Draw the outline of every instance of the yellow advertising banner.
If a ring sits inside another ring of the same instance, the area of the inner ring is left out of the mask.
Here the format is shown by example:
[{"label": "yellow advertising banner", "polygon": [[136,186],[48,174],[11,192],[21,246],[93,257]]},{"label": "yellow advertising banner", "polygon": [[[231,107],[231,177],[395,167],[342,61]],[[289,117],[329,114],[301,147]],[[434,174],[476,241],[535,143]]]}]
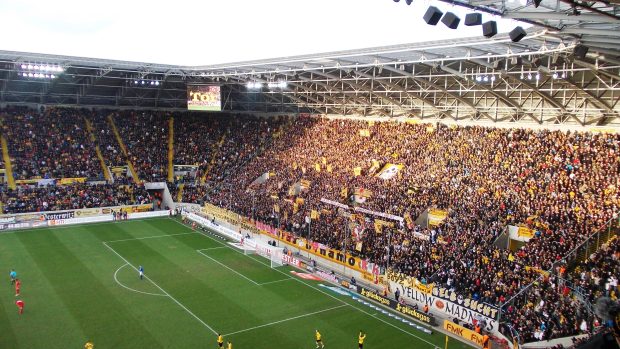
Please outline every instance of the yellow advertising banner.
[{"label": "yellow advertising banner", "polygon": [[86,177],[83,177],[79,178],[62,178],[59,180],[59,184],[62,185],[70,185],[78,183],[85,183],[87,178]]},{"label": "yellow advertising banner", "polygon": [[483,335],[482,335],[448,320],[444,320],[444,324],[443,328],[450,333],[462,338],[473,344],[478,347],[482,348],[483,344]]}]

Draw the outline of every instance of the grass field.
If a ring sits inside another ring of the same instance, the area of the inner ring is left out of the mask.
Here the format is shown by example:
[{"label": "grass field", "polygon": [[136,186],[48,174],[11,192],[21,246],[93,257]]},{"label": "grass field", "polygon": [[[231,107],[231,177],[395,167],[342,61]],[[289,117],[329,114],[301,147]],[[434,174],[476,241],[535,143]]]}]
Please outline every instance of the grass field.
[{"label": "grass field", "polygon": [[[303,280],[290,274],[288,267],[270,268],[268,260],[256,255],[243,255],[220,240],[193,231],[176,220],[168,218],[152,219],[21,231],[0,234],[0,265],[5,274],[0,280],[5,286],[0,287],[0,349],[30,348],[82,348],[87,339],[93,339],[96,348],[217,348],[215,332],[225,334],[225,340],[231,340],[235,349],[314,349],[314,328],[322,332],[326,348],[357,348],[357,333],[361,328],[368,333],[364,348],[444,348],[443,334],[428,335],[344,296],[319,286],[319,282]],[[14,267],[23,283],[20,297],[25,303],[24,315],[18,316],[13,287],[7,273]],[[140,280],[136,268],[143,264],[147,278]],[[465,344],[451,340],[449,348],[469,348]]]}]

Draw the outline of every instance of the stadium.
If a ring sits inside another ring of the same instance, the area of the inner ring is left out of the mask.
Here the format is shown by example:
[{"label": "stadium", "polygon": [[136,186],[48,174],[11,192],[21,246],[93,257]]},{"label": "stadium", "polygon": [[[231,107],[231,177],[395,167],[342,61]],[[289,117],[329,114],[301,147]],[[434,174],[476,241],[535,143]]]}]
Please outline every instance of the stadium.
[{"label": "stadium", "polygon": [[[619,348],[620,238],[620,5],[615,1],[535,0],[347,1],[317,1],[304,7],[267,0],[213,8],[219,19],[204,20],[198,9],[181,20],[171,4],[153,9],[112,1],[107,10],[76,5],[77,10],[55,8],[57,18],[29,2],[0,4],[0,28],[10,36],[0,41],[0,184],[0,266],[8,276],[0,296],[0,348],[226,348],[230,349],[461,348]],[[193,31],[211,21],[227,23],[227,29]],[[96,28],[113,26],[119,37],[102,39]],[[60,45],[62,34],[85,41]],[[288,25],[299,24],[295,29],[278,26],[278,16]],[[216,43],[229,41],[230,46],[218,50]],[[58,28],[58,38],[43,28]],[[235,37],[235,25],[246,39]],[[269,19],[244,22],[257,16]]]}]

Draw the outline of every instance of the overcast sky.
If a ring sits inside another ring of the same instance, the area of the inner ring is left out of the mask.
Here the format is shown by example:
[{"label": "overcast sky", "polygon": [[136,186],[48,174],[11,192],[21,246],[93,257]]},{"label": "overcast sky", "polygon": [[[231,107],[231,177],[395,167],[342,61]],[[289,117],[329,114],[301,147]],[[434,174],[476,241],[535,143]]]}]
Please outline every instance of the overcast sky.
[{"label": "overcast sky", "polygon": [[[184,65],[202,65],[315,53],[481,35],[481,27],[464,27],[463,22],[466,11],[440,2],[425,0],[414,0],[410,7],[402,0],[397,4],[392,0],[177,0],[173,1],[111,0],[102,1],[74,0],[0,0],[0,50],[5,50]],[[436,27],[429,26],[421,18],[429,5],[461,15],[462,22],[457,30],[450,30],[440,22]],[[512,21],[505,21],[483,14],[483,21],[495,19],[501,32],[509,31],[520,23]]]}]

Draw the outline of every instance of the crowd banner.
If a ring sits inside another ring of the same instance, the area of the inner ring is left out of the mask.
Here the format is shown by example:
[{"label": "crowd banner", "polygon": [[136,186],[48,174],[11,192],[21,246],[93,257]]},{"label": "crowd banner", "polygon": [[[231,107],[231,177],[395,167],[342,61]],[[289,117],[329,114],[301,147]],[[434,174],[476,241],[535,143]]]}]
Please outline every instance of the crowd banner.
[{"label": "crowd banner", "polygon": [[395,220],[401,222],[405,219],[404,218],[399,216],[394,215],[381,212],[374,211],[362,208],[363,207],[356,207],[355,206],[354,211],[359,212],[366,214],[382,217],[388,219]]},{"label": "crowd banner", "polygon": [[407,302],[424,305],[428,305],[433,312],[445,315],[451,318],[456,318],[467,323],[472,324],[476,321],[484,322],[485,328],[490,331],[499,329],[497,319],[499,310],[496,306],[481,302],[449,290],[449,289],[435,285],[424,285],[414,278],[388,269],[386,276],[389,286],[392,291],[400,289],[401,295]]},{"label": "crowd banner", "polygon": [[382,179],[387,180],[388,180],[394,177],[404,166],[401,164],[396,164],[388,163],[384,165],[384,166],[377,174],[376,176]]},{"label": "crowd banner", "polygon": [[402,314],[406,315],[424,323],[430,325],[436,325],[436,321],[433,315],[429,313],[425,313],[421,312],[414,308],[406,304],[402,304],[392,299],[383,296],[379,294],[375,291],[361,286],[357,286],[357,291],[360,295],[364,297],[375,301],[381,304],[397,311]]},{"label": "crowd banner", "polygon": [[239,226],[241,225],[241,216],[225,209],[223,209],[214,205],[206,203],[204,206],[204,213],[217,219],[224,220],[232,225]]},{"label": "crowd banner", "polygon": [[483,346],[483,335],[482,335],[448,320],[444,320],[443,328],[450,333],[455,335],[471,343],[480,348]]},{"label": "crowd banner", "polygon": [[59,179],[58,183],[61,185],[70,185],[78,183],[85,183],[87,179],[86,177],[81,177],[77,178],[63,178]]},{"label": "crowd banner", "polygon": [[428,210],[428,225],[431,226],[437,226],[441,224],[446,218],[448,213],[447,212],[447,211],[434,208],[432,208]]},{"label": "crowd banner", "polygon": [[323,198],[322,197],[320,201],[326,204],[332,205],[349,211],[350,207],[344,204],[340,203],[339,202]]}]

